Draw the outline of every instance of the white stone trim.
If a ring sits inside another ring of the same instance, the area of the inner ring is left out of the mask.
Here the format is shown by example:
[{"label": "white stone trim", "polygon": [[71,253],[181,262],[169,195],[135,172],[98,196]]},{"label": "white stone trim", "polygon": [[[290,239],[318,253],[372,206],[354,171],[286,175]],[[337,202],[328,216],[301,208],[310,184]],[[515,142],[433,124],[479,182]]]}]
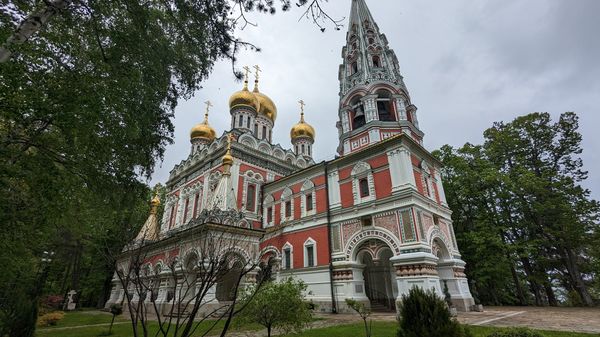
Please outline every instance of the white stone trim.
[{"label": "white stone trim", "polygon": [[[294,262],[293,255],[293,246],[288,242],[286,242],[283,246],[281,250],[282,264],[282,269],[294,269],[293,266],[294,265],[293,260]],[[289,267],[286,263],[285,254],[285,250],[287,249],[291,250],[290,251],[290,264]]]},{"label": "white stone trim", "polygon": [[[355,205],[375,200],[376,197],[375,192],[375,187],[373,175],[372,170],[369,164],[361,161],[355,165],[352,171],[352,180],[354,203]],[[360,180],[366,178],[368,183],[369,192],[369,196],[362,197],[360,193],[360,188],[359,184]]]}]

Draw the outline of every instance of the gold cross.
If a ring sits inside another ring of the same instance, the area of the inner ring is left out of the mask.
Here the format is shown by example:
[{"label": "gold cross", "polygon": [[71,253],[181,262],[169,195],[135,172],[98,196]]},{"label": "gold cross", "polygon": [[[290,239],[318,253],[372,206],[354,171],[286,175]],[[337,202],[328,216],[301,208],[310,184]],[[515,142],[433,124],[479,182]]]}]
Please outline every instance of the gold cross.
[{"label": "gold cross", "polygon": [[210,108],[210,107],[214,106],[213,105],[208,99],[205,103],[206,107],[206,112],[207,116]]},{"label": "gold cross", "polygon": [[298,101],[299,105],[300,103],[301,109],[301,113],[304,114],[304,108],[306,104],[305,103],[303,100]]},{"label": "gold cross", "polygon": [[245,81],[249,81],[248,80],[250,69],[248,66],[244,66],[243,68],[245,72]]},{"label": "gold cross", "polygon": [[232,133],[229,133],[227,136],[227,150],[229,151],[231,148],[231,144],[233,140],[234,137]]},{"label": "gold cross", "polygon": [[255,71],[255,76],[257,81],[259,78],[259,73],[262,71],[258,65],[255,65],[254,67]]}]

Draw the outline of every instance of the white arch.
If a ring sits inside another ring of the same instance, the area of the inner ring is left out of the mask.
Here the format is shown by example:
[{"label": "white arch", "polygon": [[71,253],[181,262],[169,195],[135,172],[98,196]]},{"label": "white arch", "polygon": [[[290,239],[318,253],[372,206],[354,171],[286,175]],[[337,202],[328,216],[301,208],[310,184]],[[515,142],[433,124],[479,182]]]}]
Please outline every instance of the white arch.
[{"label": "white arch", "polygon": [[376,239],[380,240],[389,246],[392,251],[395,255],[400,255],[400,249],[401,243],[399,239],[395,235],[389,231],[383,228],[378,227],[374,228],[364,229],[356,233],[349,239],[345,249],[346,257],[348,260],[355,261],[356,257],[357,250],[363,242],[372,239]]}]

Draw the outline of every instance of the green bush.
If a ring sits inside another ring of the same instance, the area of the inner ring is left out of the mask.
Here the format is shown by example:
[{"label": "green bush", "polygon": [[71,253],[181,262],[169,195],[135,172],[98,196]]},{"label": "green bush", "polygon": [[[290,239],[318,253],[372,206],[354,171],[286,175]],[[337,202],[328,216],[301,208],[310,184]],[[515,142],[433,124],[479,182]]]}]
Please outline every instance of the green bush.
[{"label": "green bush", "polygon": [[536,331],[525,328],[515,328],[513,329],[506,330],[500,331],[496,331],[489,335],[487,336],[490,337],[544,337],[544,335]]},{"label": "green bush", "polygon": [[433,290],[425,291],[419,287],[415,287],[410,290],[409,295],[403,295],[399,308],[400,309],[398,337],[472,337],[472,334],[451,317],[449,310],[444,300],[437,296]]}]

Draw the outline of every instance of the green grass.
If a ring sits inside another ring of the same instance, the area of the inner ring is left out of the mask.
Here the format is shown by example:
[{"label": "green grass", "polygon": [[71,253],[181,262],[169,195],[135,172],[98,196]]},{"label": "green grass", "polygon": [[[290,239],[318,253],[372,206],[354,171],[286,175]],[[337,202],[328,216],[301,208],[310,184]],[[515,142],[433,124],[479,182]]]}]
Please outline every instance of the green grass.
[{"label": "green grass", "polygon": [[[36,337],[95,337],[105,335],[108,331],[109,325],[97,326],[91,326],[89,325],[111,323],[112,315],[101,312],[88,312],[85,311],[81,312],[67,312],[64,319],[58,322],[56,326],[45,328],[40,326],[36,332]],[[111,337],[132,337],[132,325],[126,318],[117,318],[113,327]],[[229,331],[244,330],[258,330],[262,328],[260,325],[256,324],[237,326],[233,323],[234,327]],[[197,329],[198,335],[200,335],[215,323],[213,321],[203,321]],[[158,324],[151,321],[148,327],[152,337],[158,329]],[[222,321],[217,323],[215,327],[212,331],[212,334],[219,334],[225,322]],[[69,328],[67,327],[75,327],[77,326],[84,326],[86,327]],[[68,328],[69,329],[58,329],[60,328]],[[173,326],[170,331],[173,332]]]},{"label": "green grass", "polygon": [[[58,325],[52,328],[37,331],[36,337],[95,337],[100,336],[108,331],[108,325],[104,326],[90,326],[78,328],[62,329],[56,329],[63,327],[71,327],[83,325],[89,325],[106,323],[110,323],[111,315],[99,312],[68,312],[63,320],[58,323]],[[299,335],[289,335],[289,337],[359,337],[364,336],[364,326],[360,323],[355,324],[341,325],[332,327],[308,330]],[[373,322],[373,337],[396,337],[397,323],[393,322]],[[110,337],[132,337],[131,324],[123,318],[119,318],[113,328],[113,333]],[[588,334],[569,332],[543,331],[545,337],[583,337],[600,336],[597,334]],[[502,328],[475,326],[471,326],[470,329],[476,337],[485,337],[495,330],[503,330]],[[240,330],[260,330],[262,327],[256,324],[239,327]],[[197,331],[203,332],[213,322],[203,322]],[[157,323],[151,322],[149,326],[151,331],[156,331],[158,327]],[[219,321],[213,334],[218,334],[223,323]]]},{"label": "green grass", "polygon": [[[62,327],[66,327],[86,325],[100,324],[105,323],[110,323],[113,316],[109,313],[96,310],[94,311],[82,311],[66,312],[64,319],[58,322],[56,326],[50,326],[46,328],[50,329]],[[120,317],[115,318],[115,322],[124,321],[126,320]],[[44,329],[45,327],[40,327],[40,329]]]},{"label": "green grass", "polygon": [[[350,325],[345,325],[325,328],[306,331],[299,335],[289,335],[285,337],[343,337],[354,336],[359,337],[364,336],[364,325],[360,324],[352,324]],[[377,337],[396,337],[397,323],[393,322],[373,322],[372,327],[372,336]],[[599,336],[596,334],[586,334],[570,332],[542,331],[546,337],[584,337]],[[476,337],[486,337],[494,331],[503,330],[503,328],[471,326],[470,329]]]}]

